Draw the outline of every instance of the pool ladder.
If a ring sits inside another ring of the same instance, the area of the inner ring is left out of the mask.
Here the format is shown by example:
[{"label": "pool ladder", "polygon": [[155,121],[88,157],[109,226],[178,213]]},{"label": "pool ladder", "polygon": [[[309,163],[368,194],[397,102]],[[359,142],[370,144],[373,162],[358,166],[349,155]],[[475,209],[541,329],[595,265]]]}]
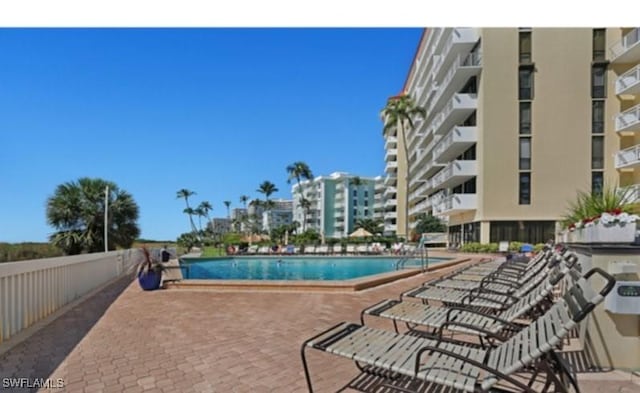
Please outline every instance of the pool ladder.
[{"label": "pool ladder", "polygon": [[406,254],[400,259],[396,263],[396,270],[404,269],[405,265],[408,260],[413,259],[419,254],[421,262],[421,272],[423,273],[427,271],[429,262],[428,261],[428,250],[421,241],[418,247]]}]

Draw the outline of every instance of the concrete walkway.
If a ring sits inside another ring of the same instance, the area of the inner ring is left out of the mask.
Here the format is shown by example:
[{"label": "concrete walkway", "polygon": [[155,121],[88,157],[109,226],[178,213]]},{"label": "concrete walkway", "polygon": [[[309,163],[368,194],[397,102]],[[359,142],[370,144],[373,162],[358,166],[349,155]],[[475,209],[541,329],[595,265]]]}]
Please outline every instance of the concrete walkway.
[{"label": "concrete walkway", "polygon": [[[3,377],[63,379],[65,388],[42,391],[95,392],[141,392],[147,390],[157,392],[305,392],[306,388],[300,357],[300,345],[304,340],[342,320],[358,321],[360,309],[386,298],[396,298],[399,293],[435,276],[430,273],[357,293],[200,292],[185,290],[170,290],[143,292],[131,278],[123,278],[95,296],[80,304],[0,357],[0,392],[10,391],[23,392],[36,389],[2,389]],[[376,391],[377,381],[364,381],[351,362],[314,351],[308,356],[315,388],[319,392],[334,392],[350,382],[361,390]],[[583,392],[640,392],[640,386],[632,382],[628,374],[600,373],[581,376]],[[373,324],[391,329],[391,324]]]}]

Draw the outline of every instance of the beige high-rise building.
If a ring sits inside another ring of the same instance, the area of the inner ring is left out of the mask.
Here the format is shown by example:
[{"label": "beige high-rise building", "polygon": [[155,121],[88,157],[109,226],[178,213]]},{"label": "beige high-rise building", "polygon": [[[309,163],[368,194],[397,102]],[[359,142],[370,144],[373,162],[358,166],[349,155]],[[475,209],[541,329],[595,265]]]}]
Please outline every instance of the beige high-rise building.
[{"label": "beige high-rise building", "polygon": [[385,213],[387,227],[400,231],[404,221],[404,191],[409,193],[409,228],[415,228],[417,214],[430,212],[447,220],[450,243],[514,241],[542,242],[555,236],[558,222],[579,190],[588,191],[601,189],[604,183],[634,188],[633,198],[640,201],[640,33],[638,28],[435,28],[425,30],[403,89],[426,111],[426,119],[415,119],[415,129],[407,131],[409,178],[408,192],[403,182],[406,175],[405,160],[394,130],[385,133],[386,166],[390,212]]}]

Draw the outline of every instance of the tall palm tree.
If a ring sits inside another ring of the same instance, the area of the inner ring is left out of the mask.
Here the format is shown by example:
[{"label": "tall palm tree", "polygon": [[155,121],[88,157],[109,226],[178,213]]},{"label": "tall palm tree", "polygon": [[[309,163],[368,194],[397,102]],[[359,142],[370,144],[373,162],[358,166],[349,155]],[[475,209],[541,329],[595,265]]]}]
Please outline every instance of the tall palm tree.
[{"label": "tall palm tree", "polygon": [[[105,250],[104,238],[105,230],[108,235],[108,249],[113,251],[116,247],[129,248],[140,233],[137,222],[139,215],[139,209],[131,194],[118,188],[115,183],[97,178],[81,178],[76,181],[64,183],[57,186],[52,196],[47,199],[46,211],[47,223],[58,230],[50,236],[50,241],[69,255],[78,254],[84,252],[100,252]],[[106,229],[104,220],[105,210],[105,196],[108,204],[108,218]],[[108,195],[104,194],[108,185]]]},{"label": "tall palm tree", "polygon": [[227,201],[229,200],[225,201],[222,203],[226,206],[227,210],[227,218],[230,219],[230,211],[231,201]]},{"label": "tall palm tree", "polygon": [[384,123],[383,133],[395,126],[398,136],[398,140],[402,142],[402,146],[404,151],[405,165],[406,170],[405,175],[405,181],[406,185],[404,207],[405,222],[404,229],[404,236],[408,238],[409,232],[408,202],[410,181],[409,166],[409,157],[406,136],[407,132],[414,129],[413,117],[419,117],[424,118],[426,115],[426,111],[423,107],[418,106],[410,95],[403,93],[404,94],[389,98],[385,107],[380,113]]},{"label": "tall palm tree", "polygon": [[247,203],[249,200],[249,196],[245,195],[241,195],[240,197],[240,201],[243,205],[246,210],[247,207]]},{"label": "tall palm tree", "polygon": [[[184,198],[185,200],[186,205],[187,209],[190,209],[189,200],[188,200],[190,196],[196,195],[197,194],[193,191],[186,189],[180,189],[177,193],[176,195],[177,199]],[[195,213],[191,209],[191,213],[187,213],[189,216],[190,225],[193,232],[196,232],[196,229],[192,216]],[[186,214],[186,211],[182,211],[185,212]]]},{"label": "tall palm tree", "polygon": [[[306,163],[301,161],[298,161],[286,167],[286,170],[289,175],[287,182],[290,184],[293,179],[296,179],[296,183],[299,185],[302,179],[310,180],[314,177],[309,167]],[[297,190],[300,190],[299,186]]]},{"label": "tall palm tree", "polygon": [[265,180],[260,184],[258,190],[257,188],[257,192],[264,194],[265,196],[266,201],[269,201],[269,197],[274,193],[280,190],[275,186],[276,185],[267,180]]},{"label": "tall palm tree", "polygon": [[194,223],[193,222],[193,215],[196,215],[197,213],[196,209],[195,209],[191,207],[186,207],[188,208],[183,209],[183,213],[187,214],[189,217],[190,221],[192,224],[192,233],[197,233],[197,229]]},{"label": "tall palm tree", "polygon": [[306,224],[307,218],[311,205],[311,201],[301,196],[300,201],[300,205],[303,210],[303,215],[302,232],[304,233],[306,229]]},{"label": "tall palm tree", "polygon": [[200,203],[198,207],[199,208],[203,211],[207,219],[207,223],[206,228],[211,223],[210,214],[209,216],[209,211],[213,210],[213,208],[210,202],[206,201],[204,201]]},{"label": "tall palm tree", "polygon": [[199,233],[202,233],[202,225],[201,221],[202,217],[205,217],[205,210],[200,206],[199,206],[194,209],[193,210],[196,216],[197,214],[198,218],[198,223]]}]

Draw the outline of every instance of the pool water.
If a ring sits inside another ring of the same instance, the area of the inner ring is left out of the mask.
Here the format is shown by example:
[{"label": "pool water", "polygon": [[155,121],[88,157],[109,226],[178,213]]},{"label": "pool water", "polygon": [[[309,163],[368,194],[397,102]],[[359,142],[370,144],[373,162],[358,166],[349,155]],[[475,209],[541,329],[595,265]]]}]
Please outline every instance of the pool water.
[{"label": "pool water", "polygon": [[[395,271],[398,258],[303,258],[299,257],[271,258],[258,258],[244,258],[206,259],[188,260],[181,265],[183,276],[187,279],[251,280],[343,280]],[[419,267],[421,262],[417,259],[408,261],[404,267]],[[448,258],[431,258],[428,259],[430,265],[450,259]]]}]

